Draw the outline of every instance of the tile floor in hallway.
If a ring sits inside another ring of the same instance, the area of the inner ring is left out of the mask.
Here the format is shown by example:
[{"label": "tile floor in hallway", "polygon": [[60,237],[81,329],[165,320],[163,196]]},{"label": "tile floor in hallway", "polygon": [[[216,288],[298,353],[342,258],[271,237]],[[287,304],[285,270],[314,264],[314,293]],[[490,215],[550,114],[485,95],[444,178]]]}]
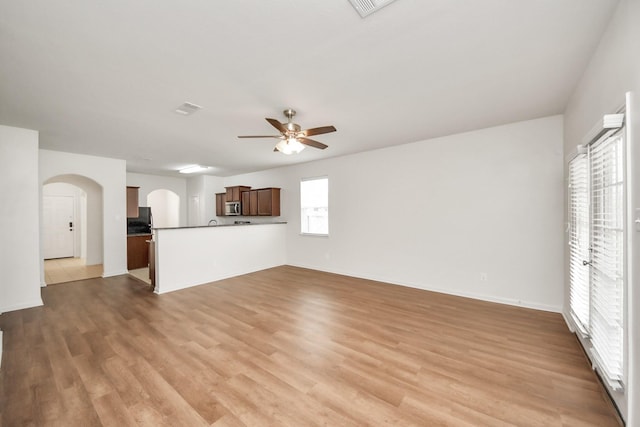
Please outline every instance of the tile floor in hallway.
[{"label": "tile floor in hallway", "polygon": [[64,258],[44,260],[45,284],[50,285],[92,278],[101,277],[103,270],[103,265],[101,264],[87,266],[84,259],[71,257],[73,258]]}]

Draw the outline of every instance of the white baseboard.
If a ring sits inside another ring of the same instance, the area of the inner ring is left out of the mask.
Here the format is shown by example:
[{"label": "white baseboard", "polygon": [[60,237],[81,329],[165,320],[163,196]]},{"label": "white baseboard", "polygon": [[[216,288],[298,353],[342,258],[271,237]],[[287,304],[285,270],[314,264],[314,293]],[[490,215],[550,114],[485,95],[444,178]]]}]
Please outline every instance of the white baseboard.
[{"label": "white baseboard", "polygon": [[386,278],[363,275],[354,275],[353,273],[331,270],[321,270],[316,267],[303,265],[288,264],[297,267],[304,268],[359,278],[386,283],[394,285],[402,286],[451,295],[491,302],[543,311],[558,313],[562,312],[562,306],[554,306],[527,301],[518,300],[487,295],[465,292],[453,291],[449,289],[441,287],[426,285],[421,283],[399,282]]},{"label": "white baseboard", "polygon": [[0,307],[0,313],[3,313],[18,310],[36,307],[44,305],[43,304],[43,302],[41,298],[32,301],[28,301],[13,305],[9,306]]},{"label": "white baseboard", "polygon": [[561,312],[561,313],[564,320],[567,326],[571,333],[575,333],[576,331],[572,321],[571,322],[564,311]]},{"label": "white baseboard", "polygon": [[102,277],[103,278],[111,277],[116,276],[128,274],[128,270],[124,269],[126,270],[113,271],[109,272],[103,272]]}]

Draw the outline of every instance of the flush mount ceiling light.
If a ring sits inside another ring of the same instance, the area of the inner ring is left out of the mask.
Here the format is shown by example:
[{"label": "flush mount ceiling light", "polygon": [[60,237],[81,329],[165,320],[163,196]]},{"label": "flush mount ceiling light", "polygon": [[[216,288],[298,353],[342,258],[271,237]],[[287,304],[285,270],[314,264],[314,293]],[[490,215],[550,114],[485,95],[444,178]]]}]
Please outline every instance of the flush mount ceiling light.
[{"label": "flush mount ceiling light", "polygon": [[179,173],[188,174],[195,173],[203,171],[210,169],[210,167],[203,166],[197,165],[191,165],[193,166],[186,167],[179,170]]},{"label": "flush mount ceiling light", "polygon": [[188,102],[186,102],[174,110],[177,113],[183,115],[190,115],[196,112],[202,108],[201,106]]},{"label": "flush mount ceiling light", "polygon": [[377,11],[391,3],[396,0],[349,0],[352,5],[360,15],[363,19],[364,18]]}]

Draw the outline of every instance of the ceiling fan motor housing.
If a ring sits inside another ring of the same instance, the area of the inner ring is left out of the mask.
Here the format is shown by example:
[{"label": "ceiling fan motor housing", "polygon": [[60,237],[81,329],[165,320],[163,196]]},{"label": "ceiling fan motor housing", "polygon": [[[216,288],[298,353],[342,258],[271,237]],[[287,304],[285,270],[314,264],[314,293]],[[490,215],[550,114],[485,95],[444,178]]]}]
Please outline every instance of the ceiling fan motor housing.
[{"label": "ceiling fan motor housing", "polygon": [[296,115],[296,111],[290,108],[285,110],[284,109],[283,113],[289,120],[290,121]]},{"label": "ceiling fan motor housing", "polygon": [[300,131],[301,129],[301,127],[299,125],[292,122],[289,122],[285,124],[286,127],[288,132],[292,133],[296,133]]}]

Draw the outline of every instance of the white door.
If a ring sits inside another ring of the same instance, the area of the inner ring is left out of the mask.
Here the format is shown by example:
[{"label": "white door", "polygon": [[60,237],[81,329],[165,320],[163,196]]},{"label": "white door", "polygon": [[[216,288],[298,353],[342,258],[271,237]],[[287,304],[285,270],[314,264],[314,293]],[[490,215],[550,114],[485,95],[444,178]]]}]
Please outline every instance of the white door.
[{"label": "white door", "polygon": [[43,250],[45,259],[72,257],[74,256],[74,232],[75,228],[74,217],[74,198],[70,196],[43,196]]}]

